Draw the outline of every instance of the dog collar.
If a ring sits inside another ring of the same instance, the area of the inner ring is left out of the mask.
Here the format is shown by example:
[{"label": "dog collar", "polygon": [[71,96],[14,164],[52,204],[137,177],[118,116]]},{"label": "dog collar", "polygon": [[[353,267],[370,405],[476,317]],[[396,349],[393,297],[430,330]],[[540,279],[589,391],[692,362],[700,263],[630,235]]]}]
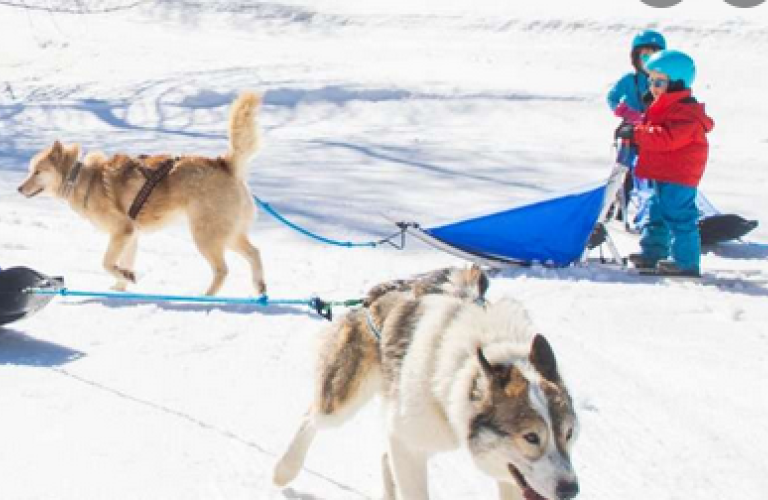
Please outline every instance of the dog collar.
[{"label": "dog collar", "polygon": [[83,208],[87,210],[88,206],[88,203],[94,182],[94,180],[96,177],[96,172],[91,169],[90,177],[87,184],[86,191],[83,198]]},{"label": "dog collar", "polygon": [[76,161],[75,165],[71,168],[65,180],[60,189],[60,194],[63,198],[67,198],[71,195],[75,185],[78,177],[83,166],[83,163],[79,161]]}]

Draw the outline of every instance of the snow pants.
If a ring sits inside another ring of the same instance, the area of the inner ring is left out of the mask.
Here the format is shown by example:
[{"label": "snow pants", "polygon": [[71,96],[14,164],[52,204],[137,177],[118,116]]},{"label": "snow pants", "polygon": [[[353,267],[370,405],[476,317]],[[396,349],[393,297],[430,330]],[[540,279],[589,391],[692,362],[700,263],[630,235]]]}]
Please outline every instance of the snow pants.
[{"label": "snow pants", "polygon": [[700,236],[697,223],[699,214],[696,206],[697,188],[678,184],[652,181],[653,193],[648,201],[648,219],[642,230],[640,242],[642,254],[651,260],[656,261],[671,257],[680,269],[700,272],[700,261],[701,249]]}]

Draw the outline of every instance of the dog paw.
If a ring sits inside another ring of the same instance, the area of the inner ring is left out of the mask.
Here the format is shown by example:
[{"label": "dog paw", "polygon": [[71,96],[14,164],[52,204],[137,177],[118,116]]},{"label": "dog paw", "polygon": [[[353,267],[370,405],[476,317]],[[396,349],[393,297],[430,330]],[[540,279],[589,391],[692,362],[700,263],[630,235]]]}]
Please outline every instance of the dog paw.
[{"label": "dog paw", "polygon": [[129,282],[134,284],[137,282],[136,273],[133,271],[124,269],[120,269],[119,271],[122,276]]},{"label": "dog paw", "polygon": [[134,271],[122,268],[118,266],[113,266],[113,274],[115,274],[120,281],[124,280],[131,283],[135,284],[137,280],[136,275]]},{"label": "dog paw", "polygon": [[298,472],[297,468],[291,464],[289,464],[282,460],[275,466],[273,474],[273,484],[278,487],[284,487],[290,483],[297,476]]},{"label": "dog paw", "polygon": [[121,292],[125,292],[127,288],[127,287],[126,283],[121,281],[117,283],[109,288],[113,291]]},{"label": "dog paw", "polygon": [[256,286],[257,292],[260,295],[266,295],[267,289],[265,282],[261,281],[259,282],[258,282]]}]

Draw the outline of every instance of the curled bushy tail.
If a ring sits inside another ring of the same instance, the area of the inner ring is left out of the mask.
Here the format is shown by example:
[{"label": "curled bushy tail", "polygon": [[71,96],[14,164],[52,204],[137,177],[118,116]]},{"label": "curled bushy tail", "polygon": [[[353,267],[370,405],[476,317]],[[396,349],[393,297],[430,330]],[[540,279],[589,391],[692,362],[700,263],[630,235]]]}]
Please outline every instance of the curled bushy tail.
[{"label": "curled bushy tail", "polygon": [[258,149],[259,143],[259,138],[256,121],[258,110],[261,103],[261,96],[253,92],[243,92],[233,103],[230,110],[228,134],[229,138],[229,149],[226,158],[230,165],[235,176],[241,179],[245,178],[248,162]]}]

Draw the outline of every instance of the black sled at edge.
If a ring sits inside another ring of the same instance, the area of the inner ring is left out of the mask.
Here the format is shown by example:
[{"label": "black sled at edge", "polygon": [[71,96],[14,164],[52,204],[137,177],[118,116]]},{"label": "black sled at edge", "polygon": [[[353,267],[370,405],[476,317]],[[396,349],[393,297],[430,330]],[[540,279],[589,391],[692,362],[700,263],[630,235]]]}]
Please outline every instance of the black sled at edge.
[{"label": "black sled at edge", "polygon": [[747,234],[758,226],[758,221],[754,220],[748,220],[736,214],[717,214],[701,218],[698,223],[701,240],[701,245],[712,245],[723,242],[739,239]]},{"label": "black sled at edge", "polygon": [[60,277],[50,277],[27,267],[13,267],[0,271],[0,325],[8,324],[33,315],[43,308],[53,299],[54,295],[44,295],[28,293],[28,289],[32,288],[58,290],[64,287],[64,280]]}]

